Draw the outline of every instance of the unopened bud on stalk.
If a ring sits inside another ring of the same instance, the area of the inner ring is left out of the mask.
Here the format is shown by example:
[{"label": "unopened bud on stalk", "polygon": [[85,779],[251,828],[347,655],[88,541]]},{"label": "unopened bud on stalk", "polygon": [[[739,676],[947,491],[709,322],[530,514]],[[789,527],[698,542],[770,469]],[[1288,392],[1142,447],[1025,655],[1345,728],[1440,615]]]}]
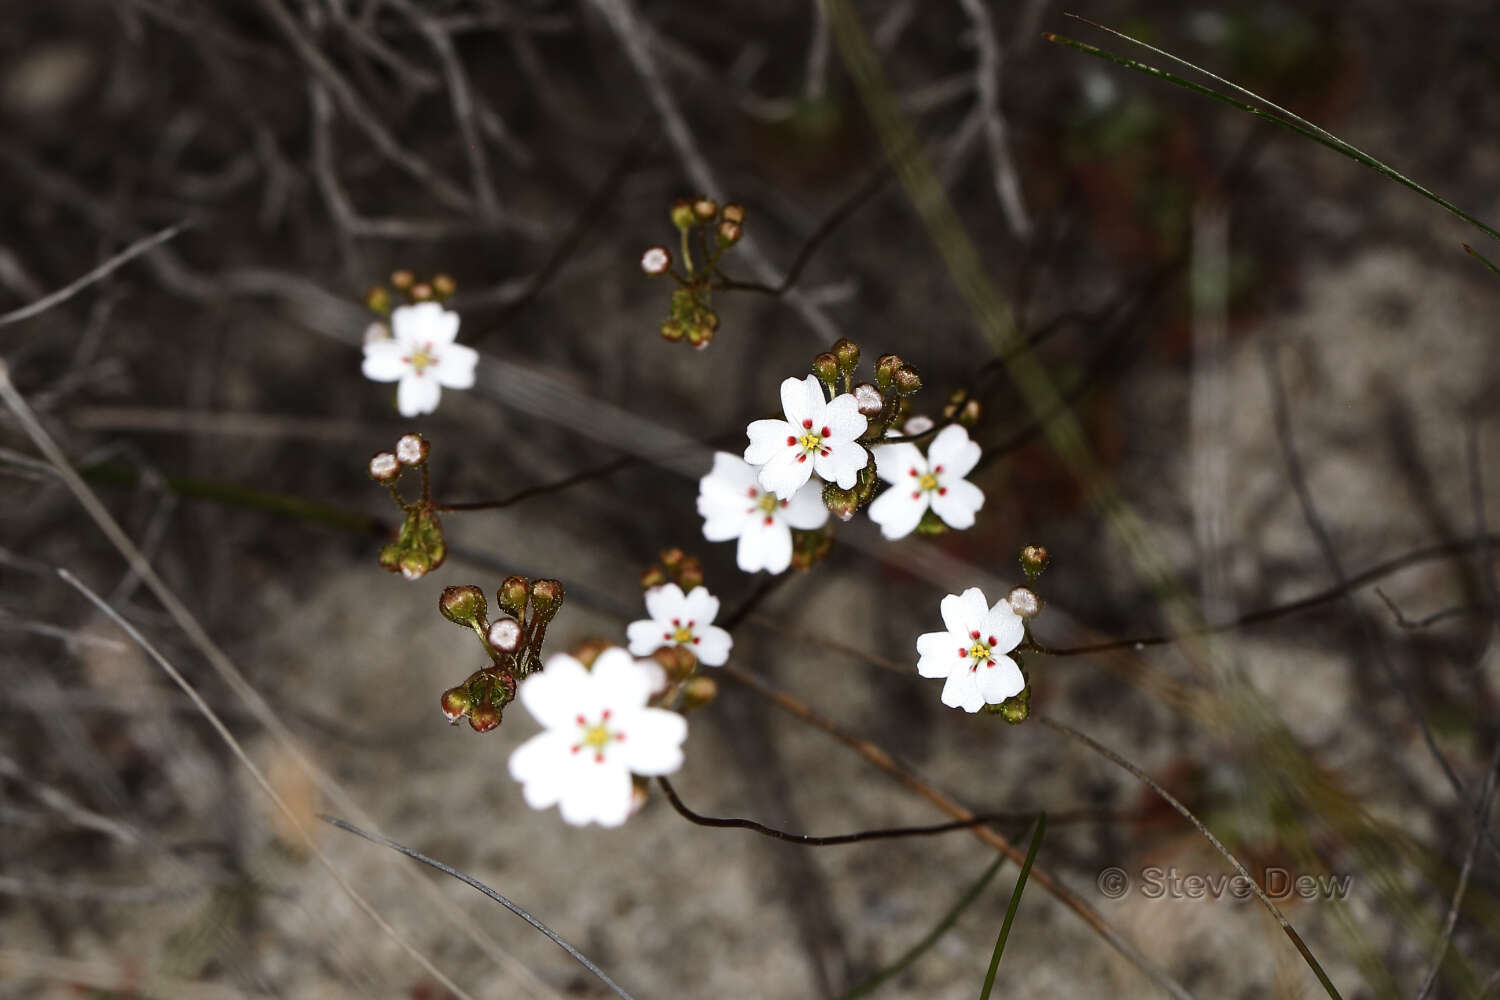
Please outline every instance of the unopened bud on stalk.
[{"label": "unopened bud on stalk", "polygon": [[439,274],[433,277],[431,283],[434,294],[440,299],[446,300],[456,292],[456,282],[452,277],[446,274]]},{"label": "unopened bud on stalk", "polygon": [[367,307],[378,314],[388,316],[391,311],[391,300],[389,291],[382,286],[374,286],[367,292],[364,300]]},{"label": "unopened bud on stalk", "polygon": [[659,327],[659,334],[663,339],[674,343],[682,340],[686,333],[685,329],[680,323],[675,320],[667,320]]},{"label": "unopened bud on stalk", "polygon": [[424,282],[412,286],[408,293],[411,299],[415,302],[420,302],[432,300],[434,296],[433,287],[428,283]]},{"label": "unopened bud on stalk", "polygon": [[380,483],[389,483],[395,481],[401,473],[401,466],[396,455],[389,452],[379,452],[370,459],[368,470],[371,478]]},{"label": "unopened bud on stalk", "polygon": [[1018,616],[1028,619],[1033,617],[1039,613],[1041,606],[1040,600],[1034,591],[1026,587],[1018,587],[1010,592],[1007,599],[1012,609]]},{"label": "unopened bud on stalk", "polygon": [[552,579],[541,579],[533,582],[530,589],[530,599],[533,612],[537,619],[544,623],[552,618],[559,608],[564,598],[564,588],[560,582]]},{"label": "unopened bud on stalk", "polygon": [[860,348],[849,339],[841,338],[833,345],[831,352],[837,360],[838,370],[842,375],[849,376],[857,368],[860,358]]},{"label": "unopened bud on stalk", "polygon": [[685,557],[685,555],[682,549],[674,546],[661,550],[659,554],[659,560],[661,564],[666,570],[670,572],[676,569]]},{"label": "unopened bud on stalk", "polygon": [[400,269],[393,272],[390,277],[390,284],[399,291],[406,291],[411,289],[415,282],[415,277],[412,271],[404,269]]},{"label": "unopened bud on stalk", "polygon": [[442,592],[439,601],[439,608],[444,617],[450,621],[468,627],[483,627],[487,612],[487,604],[483,591],[474,585],[450,586]]},{"label": "unopened bud on stalk", "polygon": [[400,571],[407,580],[416,580],[425,575],[432,567],[432,562],[427,553],[419,550],[410,550],[400,556],[399,566]]},{"label": "unopened bud on stalk", "polygon": [[497,592],[497,603],[501,610],[513,617],[520,618],[524,615],[527,605],[529,582],[525,577],[517,576],[512,576],[504,579]]},{"label": "unopened bud on stalk", "polygon": [[868,418],[876,416],[884,409],[884,397],[874,385],[866,382],[855,385],[852,392],[855,399],[858,412]]},{"label": "unopened bud on stalk", "polygon": [[417,465],[427,460],[430,450],[430,444],[420,434],[407,434],[399,439],[396,446],[395,456],[402,465]]},{"label": "unopened bud on stalk", "polygon": [[662,668],[670,682],[678,682],[691,676],[697,665],[697,659],[688,648],[676,645],[659,648],[652,656]]},{"label": "unopened bud on stalk", "polygon": [[703,584],[704,576],[700,560],[694,556],[687,556],[682,562],[678,570],[678,582],[683,591],[690,591]]},{"label": "unopened bud on stalk", "polygon": [[378,557],[378,562],[381,567],[391,572],[398,572],[400,567],[401,549],[395,542],[383,547]]},{"label": "unopened bud on stalk", "polygon": [[1020,552],[1020,565],[1028,580],[1033,581],[1044,571],[1049,563],[1049,555],[1047,549],[1041,546],[1033,545],[1027,545]]},{"label": "unopened bud on stalk", "polygon": [[824,385],[830,393],[836,392],[836,382],[839,373],[838,362],[833,354],[825,352],[816,356],[812,363],[812,371]]},{"label": "unopened bud on stalk", "polygon": [[663,246],[653,246],[645,251],[641,258],[640,265],[644,273],[650,276],[656,276],[666,273],[671,265],[671,253]]},{"label": "unopened bud on stalk", "polygon": [[921,379],[917,372],[913,369],[903,366],[892,375],[892,384],[898,394],[905,396],[920,390],[922,383]]},{"label": "unopened bud on stalk", "polygon": [[674,226],[680,230],[685,231],[691,228],[696,222],[691,201],[685,200],[677,200],[670,206],[669,215]]},{"label": "unopened bud on stalk", "polygon": [[738,242],[742,235],[742,227],[737,223],[726,220],[719,224],[716,235],[718,243],[721,248],[727,248]]},{"label": "unopened bud on stalk", "polygon": [[859,498],[856,490],[852,489],[847,490],[839,488],[835,483],[826,483],[822,491],[822,499],[825,506],[829,511],[841,520],[846,521],[851,520],[859,505]]},{"label": "unopened bud on stalk", "polygon": [[658,565],[653,565],[641,573],[640,582],[644,591],[666,584],[667,580],[664,570]]},{"label": "unopened bud on stalk", "polygon": [[513,653],[520,647],[522,638],[522,627],[514,618],[505,617],[498,619],[490,625],[487,638],[490,645],[496,650],[506,653]]},{"label": "unopened bud on stalk", "polygon": [[488,732],[496,728],[501,723],[501,712],[499,708],[490,703],[486,702],[471,707],[468,717],[471,728],[480,733]]},{"label": "unopened bud on stalk", "polygon": [[875,364],[876,383],[883,392],[890,390],[895,374],[904,366],[900,357],[894,354],[886,354],[879,357]]},{"label": "unopened bud on stalk", "polygon": [[441,709],[448,722],[455,725],[469,711],[471,704],[471,699],[466,685],[459,685],[444,691],[440,700]]},{"label": "unopened bud on stalk", "polygon": [[718,685],[712,678],[704,675],[692,676],[684,682],[681,690],[683,711],[688,711],[705,706],[710,703],[716,698],[718,691]]},{"label": "unopened bud on stalk", "polygon": [[692,207],[693,214],[699,222],[706,222],[712,220],[718,212],[718,206],[714,200],[707,198],[699,198],[693,202]]},{"label": "unopened bud on stalk", "polygon": [[743,225],[745,218],[745,210],[743,206],[737,203],[729,203],[724,206],[722,210],[722,218],[727,221],[732,222],[739,225]]}]

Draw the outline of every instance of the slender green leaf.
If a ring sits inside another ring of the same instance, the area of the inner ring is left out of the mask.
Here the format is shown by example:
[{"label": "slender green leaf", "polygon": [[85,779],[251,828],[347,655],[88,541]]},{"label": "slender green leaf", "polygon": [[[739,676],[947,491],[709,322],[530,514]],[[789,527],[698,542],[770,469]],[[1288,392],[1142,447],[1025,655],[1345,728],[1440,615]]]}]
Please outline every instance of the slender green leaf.
[{"label": "slender green leaf", "polygon": [[980,996],[980,1000],[989,1000],[1005,945],[1027,881],[1034,860],[1040,846],[1046,825],[1046,815],[1044,811],[1038,815],[1035,828],[1027,854],[1019,873],[999,935],[996,942]]}]

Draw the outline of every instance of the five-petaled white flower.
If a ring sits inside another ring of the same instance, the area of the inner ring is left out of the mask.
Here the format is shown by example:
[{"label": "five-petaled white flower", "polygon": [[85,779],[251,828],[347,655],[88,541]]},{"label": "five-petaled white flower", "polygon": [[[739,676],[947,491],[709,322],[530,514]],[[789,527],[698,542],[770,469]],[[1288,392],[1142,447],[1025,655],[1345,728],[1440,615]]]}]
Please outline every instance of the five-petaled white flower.
[{"label": "five-petaled white flower", "polygon": [[677,584],[669,583],[645,591],[645,603],[649,619],[632,622],[627,626],[630,653],[639,656],[647,655],[664,646],[676,645],[686,647],[706,666],[721,666],[726,662],[732,645],[732,639],[727,631],[712,624],[721,604],[704,586],[697,586],[685,595]]},{"label": "five-petaled white flower", "polygon": [[947,677],[941,697],[943,704],[973,713],[986,704],[998,704],[1021,692],[1025,685],[1024,677],[1015,661],[1005,654],[1013,650],[1024,638],[1024,623],[1005,599],[990,607],[981,589],[971,588],[958,595],[945,596],[939,606],[947,631],[925,633],[918,637],[916,645],[919,655],[918,674],[931,678]]},{"label": "five-petaled white flower", "polygon": [[785,419],[761,419],[748,424],[747,432],[750,442],[743,455],[746,462],[759,467],[760,486],[782,499],[791,499],[814,473],[846,490],[855,486],[857,472],[867,464],[867,453],[855,440],[867,431],[867,418],[859,413],[854,395],[845,393],[827,402],[819,379],[811,375],[802,380],[787,378],[780,389]]},{"label": "five-petaled white flower", "polygon": [[747,574],[764,569],[776,575],[789,568],[793,551],[791,529],[812,530],[822,527],[829,514],[821,499],[819,485],[810,481],[788,499],[781,499],[759,488],[757,470],[734,455],[718,451],[710,474],[701,479],[697,505],[698,513],[704,518],[703,533],[708,541],[726,541],[738,537],[737,564]]},{"label": "five-petaled white flower", "polygon": [[874,446],[878,474],[891,485],[870,505],[869,513],[887,539],[898,539],[912,532],[929,508],[951,528],[964,529],[972,526],[985,498],[982,491],[963,478],[978,462],[981,450],[961,425],[953,424],[940,431],[932,441],[925,458],[914,444],[906,442]]},{"label": "five-petaled white flower", "polygon": [[366,378],[381,382],[399,381],[396,406],[403,417],[411,417],[433,412],[438,405],[442,388],[465,389],[472,387],[478,353],[471,347],[454,343],[459,325],[459,316],[433,301],[395,308],[391,317],[392,338],[365,343],[362,370]]},{"label": "five-petaled white flower", "polygon": [[519,687],[518,699],[545,729],[515,749],[508,762],[511,776],[522,783],[526,804],[538,810],[557,805],[565,822],[581,826],[593,822],[612,827],[622,825],[632,809],[632,773],[649,776],[669,774],[681,767],[687,724],[680,714],[647,706],[656,676],[617,646],[600,653],[590,671],[568,654],[552,655],[543,670],[526,678]]}]

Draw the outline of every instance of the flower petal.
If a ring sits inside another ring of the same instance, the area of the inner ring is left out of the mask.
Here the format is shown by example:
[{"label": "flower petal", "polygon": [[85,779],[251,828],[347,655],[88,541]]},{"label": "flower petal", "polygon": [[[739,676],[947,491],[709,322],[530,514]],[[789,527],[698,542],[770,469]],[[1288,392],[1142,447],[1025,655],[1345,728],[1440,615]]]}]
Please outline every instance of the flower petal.
[{"label": "flower petal", "polygon": [[821,488],[818,484],[809,482],[796,492],[780,510],[779,519],[792,528],[803,530],[812,530],[822,527],[830,514],[821,499]]},{"label": "flower petal", "polygon": [[942,466],[944,480],[964,477],[975,467],[981,455],[981,447],[969,438],[968,432],[962,425],[952,424],[940,431],[933,439],[928,449],[928,460],[932,467]]},{"label": "flower petal", "polygon": [[442,350],[439,363],[433,368],[433,373],[440,385],[447,388],[458,389],[468,389],[473,386],[475,379],[475,366],[479,356],[477,351],[465,345],[451,344]]},{"label": "flower petal", "polygon": [[768,525],[765,518],[758,517],[746,522],[737,550],[737,564],[742,571],[749,573],[765,570],[776,575],[785,571],[790,564],[793,547],[790,529],[774,517]]},{"label": "flower petal", "polygon": [[727,661],[733,642],[729,632],[717,626],[710,625],[698,630],[695,642],[691,648],[702,664],[714,667],[721,666]]},{"label": "flower petal", "polygon": [[763,466],[777,454],[788,448],[787,442],[788,436],[795,439],[797,430],[785,420],[763,419],[750,422],[747,428],[749,443],[744,452],[744,461],[753,466]]},{"label": "flower petal", "polygon": [[714,454],[712,470],[700,482],[700,494],[732,496],[737,502],[746,498],[748,489],[757,487],[755,468],[737,456],[721,451]]},{"label": "flower petal", "polygon": [[944,597],[940,603],[940,611],[945,625],[949,631],[963,637],[969,637],[974,632],[982,630],[990,608],[980,588],[969,588],[960,595],[949,595]]},{"label": "flower petal", "polygon": [[944,477],[940,481],[940,489],[932,492],[930,499],[932,509],[950,528],[965,529],[974,525],[976,512],[984,505],[984,493],[967,480],[960,479],[951,481],[947,478],[945,469]]},{"label": "flower petal", "polygon": [[1001,655],[993,658],[993,667],[987,663],[980,666],[977,673],[978,688],[985,702],[989,704],[999,704],[1022,691],[1025,685],[1025,680],[1018,666],[1010,657]]},{"label": "flower petal", "polygon": [[396,343],[387,341],[368,344],[363,349],[362,374],[368,379],[380,382],[396,381],[410,371],[410,365],[405,359],[408,355],[406,348]]},{"label": "flower petal", "polygon": [[673,582],[646,590],[644,597],[646,609],[651,618],[660,624],[670,624],[673,619],[685,620],[685,596],[679,586]]},{"label": "flower petal", "polygon": [[706,587],[699,585],[687,593],[684,604],[685,618],[699,626],[705,626],[713,622],[720,608],[720,601],[709,592]]},{"label": "flower petal", "polygon": [[634,659],[631,654],[618,647],[612,647],[600,653],[593,664],[591,675],[595,693],[601,705],[616,713],[641,707],[647,704],[656,684],[656,678],[651,670]]},{"label": "flower petal", "polygon": [[391,314],[391,327],[396,340],[409,343],[429,343],[435,348],[445,347],[454,341],[458,332],[460,319],[457,313],[446,310],[437,302],[423,302],[396,308]]},{"label": "flower petal", "polygon": [[530,675],[519,685],[518,698],[540,725],[550,729],[570,727],[582,709],[587,694],[591,694],[589,673],[578,660],[566,654],[558,653],[549,658],[541,672]]},{"label": "flower petal", "polygon": [[[875,457],[878,475],[887,482],[899,485],[903,483],[916,484],[921,475],[928,471],[927,462],[916,445],[909,443],[899,443],[888,445],[875,445],[871,450]],[[912,469],[916,469],[916,476],[911,475]]]},{"label": "flower petal", "polygon": [[681,746],[686,737],[688,729],[686,721],[679,713],[653,708],[645,708],[621,717],[618,728],[626,735],[612,751],[633,773],[650,776],[669,774],[679,769],[684,761]]},{"label": "flower petal", "polygon": [[630,654],[636,656],[648,655],[662,646],[670,643],[670,638],[663,638],[663,626],[654,620],[648,619],[631,622],[627,626],[627,637]]},{"label": "flower petal", "polygon": [[957,670],[950,674],[941,695],[941,700],[943,704],[972,713],[978,712],[985,704],[984,697],[980,690],[976,673],[967,669]]},{"label": "flower petal", "polygon": [[965,646],[963,638],[946,631],[924,633],[918,637],[916,647],[919,654],[917,669],[920,676],[931,678],[947,677],[958,666],[967,664],[967,656],[960,655],[956,652]]},{"label": "flower petal", "polygon": [[1014,610],[1006,599],[1002,598],[987,614],[982,630],[985,634],[987,642],[990,637],[994,638],[993,648],[999,652],[1007,652],[1018,646],[1024,637],[1024,622]]},{"label": "flower petal", "polygon": [[865,433],[868,428],[867,418],[859,412],[857,402],[852,394],[845,393],[837,396],[827,404],[824,410],[822,424],[830,429],[830,436],[841,441],[853,441]]},{"label": "flower petal", "polygon": [[868,463],[868,455],[863,447],[851,441],[835,441],[827,438],[824,443],[827,454],[819,453],[814,458],[814,466],[819,475],[826,480],[834,482],[842,489],[850,489],[855,485],[858,472]]},{"label": "flower petal", "polygon": [[397,408],[401,415],[409,418],[433,412],[437,407],[441,394],[441,389],[435,379],[410,371],[399,380],[397,395]]},{"label": "flower petal", "polygon": [[806,454],[800,450],[782,446],[759,471],[759,480],[764,490],[776,494],[778,498],[789,499],[810,479],[815,465],[815,461],[797,461]]},{"label": "flower petal", "polygon": [[881,528],[883,537],[893,540],[904,537],[912,532],[917,526],[928,507],[929,494],[924,491],[910,489],[908,484],[897,483],[886,489],[869,507],[869,515]]},{"label": "flower petal", "polygon": [[559,803],[560,814],[567,823],[580,826],[595,822],[607,827],[621,826],[628,817],[632,792],[629,770],[611,754],[602,763],[587,759],[577,770],[577,776],[565,789]]},{"label": "flower petal", "polygon": [[709,541],[720,542],[742,537],[747,525],[758,518],[758,512],[746,513],[742,508],[738,510],[714,509],[705,502],[705,497],[699,496],[699,514],[704,517],[703,532],[704,538]]}]

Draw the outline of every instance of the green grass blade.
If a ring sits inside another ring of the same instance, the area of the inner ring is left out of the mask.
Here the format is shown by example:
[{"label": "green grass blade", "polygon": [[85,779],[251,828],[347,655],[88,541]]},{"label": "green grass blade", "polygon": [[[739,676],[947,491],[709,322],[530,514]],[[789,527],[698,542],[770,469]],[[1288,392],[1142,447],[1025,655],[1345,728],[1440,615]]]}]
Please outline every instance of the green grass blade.
[{"label": "green grass blade", "polygon": [[1461,245],[1465,252],[1479,260],[1482,263],[1491,271],[1500,276],[1500,267],[1498,267],[1468,244],[1466,243]]},{"label": "green grass blade", "polygon": [[888,967],[875,973],[840,996],[837,1000],[853,1000],[867,995],[911,964],[929,949],[959,918],[962,914],[980,895],[1003,865],[1006,859],[1002,854],[990,865],[980,877],[926,935]]},{"label": "green grass blade", "polygon": [[1226,85],[1258,102],[1251,104],[1145,63],[1086,43],[1051,33],[1042,36],[1047,40],[1148,75],[1218,101],[1302,135],[1343,155],[1412,190],[1472,225],[1492,238],[1500,242],[1500,232],[1408,177],[1369,154],[1256,94],[1168,53],[1109,29],[1103,29],[1160,54]]},{"label": "green grass blade", "polygon": [[1046,824],[1046,815],[1044,811],[1037,816],[1036,827],[1027,854],[1019,873],[999,935],[997,939],[980,995],[980,1000],[989,1000],[1005,945],[1031,868],[1041,843]]}]

